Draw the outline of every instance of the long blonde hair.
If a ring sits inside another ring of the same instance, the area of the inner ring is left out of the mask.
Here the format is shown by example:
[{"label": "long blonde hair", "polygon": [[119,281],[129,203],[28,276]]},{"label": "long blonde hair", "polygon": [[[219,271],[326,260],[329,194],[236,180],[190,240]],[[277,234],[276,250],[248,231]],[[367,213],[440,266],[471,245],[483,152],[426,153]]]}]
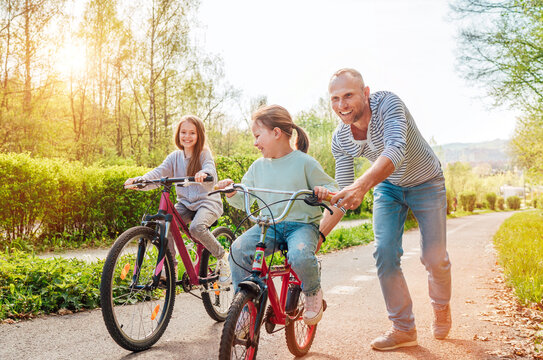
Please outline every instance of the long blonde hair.
[{"label": "long blonde hair", "polygon": [[197,139],[193,149],[192,155],[190,159],[189,163],[187,167],[187,176],[194,176],[199,170],[200,172],[202,166],[200,160],[200,155],[202,151],[206,146],[205,128],[203,122],[197,117],[193,115],[184,115],[181,119],[176,128],[174,132],[174,140],[175,144],[179,149],[184,151],[184,147],[180,141],[179,137],[181,125],[185,122],[189,122],[193,124],[196,128]]},{"label": "long blonde hair", "polygon": [[254,122],[258,122],[267,128],[271,130],[277,127],[290,139],[293,134],[293,129],[296,130],[297,135],[296,144],[296,148],[302,152],[307,153],[309,146],[309,138],[303,129],[294,123],[288,111],[280,105],[269,105],[261,107],[254,112],[252,118]]}]

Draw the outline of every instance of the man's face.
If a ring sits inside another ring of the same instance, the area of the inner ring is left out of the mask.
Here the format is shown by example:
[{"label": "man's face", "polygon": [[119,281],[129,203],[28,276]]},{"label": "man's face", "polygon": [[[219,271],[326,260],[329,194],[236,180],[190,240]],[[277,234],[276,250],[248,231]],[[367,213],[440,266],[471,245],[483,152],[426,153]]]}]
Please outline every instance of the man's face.
[{"label": "man's face", "polygon": [[336,77],[330,82],[329,91],[332,107],[336,113],[344,123],[349,125],[354,124],[360,120],[369,110],[368,102],[369,92],[369,87],[363,87],[363,84],[359,78],[354,77],[348,73],[343,73]]}]

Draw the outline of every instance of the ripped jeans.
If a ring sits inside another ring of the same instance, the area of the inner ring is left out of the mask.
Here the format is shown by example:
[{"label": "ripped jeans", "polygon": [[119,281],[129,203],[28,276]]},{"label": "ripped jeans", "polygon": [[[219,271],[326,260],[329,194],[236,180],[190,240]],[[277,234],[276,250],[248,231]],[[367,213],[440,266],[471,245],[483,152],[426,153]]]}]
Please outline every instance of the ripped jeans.
[{"label": "ripped jeans", "polygon": [[[320,288],[320,273],[315,252],[318,243],[319,235],[317,226],[312,224],[284,221],[275,225],[268,228],[265,241],[266,247],[265,256],[271,255],[274,249],[277,250],[279,244],[286,242],[288,245],[288,250],[287,257],[290,264],[302,282],[302,290],[306,296],[312,296],[316,294]],[[254,257],[256,246],[260,239],[261,229],[257,224],[243,234],[232,244],[229,258],[234,288],[238,291],[238,284],[250,274]]]}]

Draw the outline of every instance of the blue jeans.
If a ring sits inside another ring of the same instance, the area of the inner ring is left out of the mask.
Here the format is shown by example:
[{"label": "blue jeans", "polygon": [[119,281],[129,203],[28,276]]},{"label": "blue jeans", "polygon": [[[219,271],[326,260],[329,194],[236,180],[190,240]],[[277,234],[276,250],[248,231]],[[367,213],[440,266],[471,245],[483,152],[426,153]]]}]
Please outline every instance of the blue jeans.
[{"label": "blue jeans", "polygon": [[419,224],[421,236],[421,261],[425,266],[428,276],[429,293],[433,307],[438,309],[449,304],[451,296],[451,265],[446,248],[446,192],[443,178],[440,177],[414,187],[399,187],[385,181],[377,185],[374,190],[374,207],[373,211],[375,242],[375,248],[374,257],[376,261],[377,272],[389,316],[395,328],[405,331],[415,328],[414,316],[412,310],[412,302],[400,264],[403,252],[402,239],[407,212],[411,209]]},{"label": "blue jeans", "polygon": [[[320,288],[320,274],[317,259],[315,253],[318,242],[319,235],[317,226],[312,224],[284,221],[273,226],[270,226],[267,231],[265,241],[266,247],[265,256],[271,255],[274,249],[278,251],[278,244],[286,242],[288,245],[288,250],[287,257],[290,264],[302,282],[302,290],[307,296],[311,296],[317,293]],[[256,246],[260,239],[261,229],[259,226],[255,225],[239,237],[232,245],[229,260],[231,269],[233,286],[238,291],[238,284],[250,274],[254,257]]]}]

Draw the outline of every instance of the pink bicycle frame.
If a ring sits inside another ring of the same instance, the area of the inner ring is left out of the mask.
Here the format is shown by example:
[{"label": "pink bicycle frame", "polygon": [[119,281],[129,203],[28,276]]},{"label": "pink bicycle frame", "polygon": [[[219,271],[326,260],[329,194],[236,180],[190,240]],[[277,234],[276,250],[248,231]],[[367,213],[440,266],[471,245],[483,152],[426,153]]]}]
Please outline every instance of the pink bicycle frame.
[{"label": "pink bicycle frame", "polygon": [[[288,289],[290,284],[297,285],[301,285],[301,282],[296,274],[288,263],[286,258],[284,265],[276,265],[269,269],[265,261],[263,261],[263,266],[261,276],[266,278],[266,283],[268,287],[268,298],[273,309],[273,315],[269,320],[273,323],[280,325],[285,325],[287,314],[285,313],[285,309],[287,298]],[[273,279],[279,277],[281,278],[281,291],[279,297]],[[291,275],[294,278],[291,282]]]},{"label": "pink bicycle frame", "polygon": [[[176,245],[187,273],[191,285],[200,285],[200,280],[196,271],[200,266],[201,256],[205,247],[191,236],[187,226],[177,212],[169,197],[169,192],[162,191],[159,207],[159,212],[161,209],[164,213],[172,215],[172,221],[170,225],[170,231],[173,236]],[[197,258],[195,264],[192,260],[185,245],[181,232],[185,234],[189,239],[197,244],[196,252]],[[162,269],[162,264],[159,265],[160,269],[156,268],[159,273]]]}]

